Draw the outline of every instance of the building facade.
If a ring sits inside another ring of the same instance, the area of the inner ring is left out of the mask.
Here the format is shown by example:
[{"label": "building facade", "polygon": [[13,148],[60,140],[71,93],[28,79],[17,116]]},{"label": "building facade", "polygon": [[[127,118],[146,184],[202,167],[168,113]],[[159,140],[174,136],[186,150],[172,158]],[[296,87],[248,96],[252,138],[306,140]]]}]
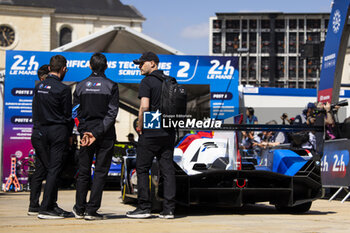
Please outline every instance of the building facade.
[{"label": "building facade", "polygon": [[140,32],[142,31],[142,24],[146,19],[133,7],[128,5],[124,5],[118,0],[111,1],[107,0],[101,0],[97,1],[93,0],[30,0],[0,0],[0,70],[5,69],[5,56],[6,50],[25,50],[48,51],[96,32],[108,26],[117,24],[127,26]]},{"label": "building facade", "polygon": [[218,13],[210,19],[209,54],[214,55],[235,56],[239,57],[239,71],[240,83],[244,85],[251,85],[265,87],[313,88],[316,88],[319,80],[322,57],[323,43],[325,39],[329,20],[329,13]]}]

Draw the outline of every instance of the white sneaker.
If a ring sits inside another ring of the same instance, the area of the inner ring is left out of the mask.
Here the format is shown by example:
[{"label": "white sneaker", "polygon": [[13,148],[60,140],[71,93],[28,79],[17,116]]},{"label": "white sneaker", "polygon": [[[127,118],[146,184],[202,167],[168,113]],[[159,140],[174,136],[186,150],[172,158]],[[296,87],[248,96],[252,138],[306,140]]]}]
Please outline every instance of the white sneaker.
[{"label": "white sneaker", "polygon": [[159,216],[159,218],[164,219],[174,219],[174,215],[173,212],[169,212],[165,213],[166,212],[161,212]]}]

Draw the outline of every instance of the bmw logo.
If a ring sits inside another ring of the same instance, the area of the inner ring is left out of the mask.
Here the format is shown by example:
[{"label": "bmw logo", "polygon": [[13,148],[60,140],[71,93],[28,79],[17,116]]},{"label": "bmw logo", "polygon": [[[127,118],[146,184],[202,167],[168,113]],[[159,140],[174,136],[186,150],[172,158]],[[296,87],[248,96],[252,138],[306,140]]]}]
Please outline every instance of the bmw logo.
[{"label": "bmw logo", "polygon": [[41,89],[45,86],[42,84],[40,84],[39,87]]},{"label": "bmw logo", "polygon": [[92,85],[92,83],[90,81],[86,83],[87,88],[88,87],[91,87]]}]

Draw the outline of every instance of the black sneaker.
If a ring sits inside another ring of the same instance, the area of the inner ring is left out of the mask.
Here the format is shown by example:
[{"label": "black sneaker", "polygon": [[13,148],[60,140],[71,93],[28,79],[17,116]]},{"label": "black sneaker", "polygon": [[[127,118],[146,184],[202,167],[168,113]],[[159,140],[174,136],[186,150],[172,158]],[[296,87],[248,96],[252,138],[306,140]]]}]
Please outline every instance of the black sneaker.
[{"label": "black sneaker", "polygon": [[52,209],[60,216],[65,217],[63,218],[69,217],[73,217],[73,214],[70,212],[66,211],[61,208],[57,206]]},{"label": "black sneaker", "polygon": [[63,219],[64,217],[58,214],[56,211],[52,210],[47,210],[49,211],[39,211],[38,218],[41,219]]},{"label": "black sneaker", "polygon": [[174,219],[174,215],[173,212],[169,211],[170,212],[164,212],[164,211],[160,213],[159,218],[164,219]]},{"label": "black sneaker", "polygon": [[29,207],[28,210],[27,215],[30,216],[35,216],[39,214],[39,211],[40,207]]},{"label": "black sneaker", "polygon": [[73,208],[73,211],[72,211],[76,219],[83,219],[84,217],[84,212],[83,211],[79,211],[76,207],[75,205]]},{"label": "black sneaker", "polygon": [[85,213],[84,219],[87,220],[103,220],[104,218],[104,216],[100,214],[99,214],[96,212],[92,213]]},{"label": "black sneaker", "polygon": [[148,209],[143,210],[139,208],[136,208],[136,209],[132,211],[128,211],[126,214],[127,217],[132,218],[142,219],[146,218],[150,218],[151,216],[151,211]]}]

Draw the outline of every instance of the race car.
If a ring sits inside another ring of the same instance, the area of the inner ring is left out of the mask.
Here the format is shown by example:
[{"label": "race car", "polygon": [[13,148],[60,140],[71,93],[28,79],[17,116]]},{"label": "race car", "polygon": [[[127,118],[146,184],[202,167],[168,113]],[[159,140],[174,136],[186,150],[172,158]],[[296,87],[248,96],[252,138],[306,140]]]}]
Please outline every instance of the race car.
[{"label": "race car", "polygon": [[[319,161],[313,156],[313,152],[308,150],[287,148],[283,146],[262,150],[258,160],[241,156],[241,151],[238,147],[236,131],[212,131],[210,132],[201,132],[187,136],[177,145],[174,151],[174,163],[176,171],[176,203],[183,205],[205,205],[241,207],[245,204],[252,204],[260,202],[268,202],[276,207],[277,211],[292,213],[301,213],[309,210],[313,201],[321,196],[321,185]],[[122,199],[126,204],[137,198],[136,155],[131,156],[124,156],[121,177],[121,185]],[[155,159],[150,172],[150,186],[153,209],[157,210],[161,208],[163,185],[156,160]]]}]

